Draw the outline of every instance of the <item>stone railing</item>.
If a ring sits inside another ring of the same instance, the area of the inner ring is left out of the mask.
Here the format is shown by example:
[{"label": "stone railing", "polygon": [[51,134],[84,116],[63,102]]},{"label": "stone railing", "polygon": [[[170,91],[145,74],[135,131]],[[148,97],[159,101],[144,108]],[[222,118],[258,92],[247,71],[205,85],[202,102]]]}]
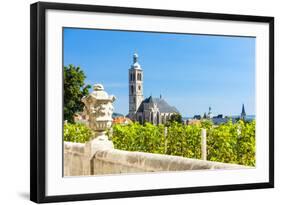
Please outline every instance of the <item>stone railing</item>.
[{"label": "stone railing", "polygon": [[90,95],[83,97],[82,101],[84,102],[85,106],[84,110],[89,117],[89,127],[93,130],[95,134],[90,141],[84,144],[78,143],[64,142],[64,176],[98,175],[103,174],[113,174],[128,173],[145,172],[168,171],[203,170],[201,169],[238,169],[251,168],[244,166],[207,161],[206,158],[206,131],[202,129],[202,142],[201,146],[202,150],[202,160],[186,158],[183,157],[157,154],[138,152],[131,152],[114,149],[113,143],[109,141],[105,131],[111,127],[112,120],[111,116],[113,111],[112,101],[116,100],[114,96],[109,96],[104,90],[102,85],[99,84],[94,86],[94,90]]},{"label": "stone railing", "polygon": [[85,151],[85,144],[80,143],[64,142],[64,176],[72,176],[87,175],[91,175],[90,168],[90,161]]},{"label": "stone railing", "polygon": [[166,171],[183,171],[192,170],[215,169],[241,169],[250,168],[250,167],[233,164],[214,162],[204,160],[192,159],[183,157],[167,155],[138,152],[133,152],[120,150],[105,146],[100,149],[93,150],[94,155],[90,155],[91,152],[87,151],[87,144],[64,142],[64,176],[94,175],[109,174],[132,173]]},{"label": "stone railing", "polygon": [[191,170],[214,169],[237,169],[246,168],[245,166],[207,161],[187,158],[176,156],[165,155],[140,152],[132,152],[114,149],[109,150],[98,151],[92,160],[92,174],[96,175],[101,174],[112,174],[127,173],[146,172],[169,171],[182,171]]}]

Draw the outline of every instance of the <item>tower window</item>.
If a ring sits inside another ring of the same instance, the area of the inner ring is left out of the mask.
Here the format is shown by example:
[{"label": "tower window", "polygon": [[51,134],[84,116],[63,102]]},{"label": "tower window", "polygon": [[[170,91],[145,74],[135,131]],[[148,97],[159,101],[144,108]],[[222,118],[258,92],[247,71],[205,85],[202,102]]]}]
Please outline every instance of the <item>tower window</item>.
[{"label": "tower window", "polygon": [[134,88],[132,84],[131,89],[131,94],[134,94]]},{"label": "tower window", "polygon": [[141,86],[140,85],[138,86],[139,92],[141,90]]},{"label": "tower window", "polygon": [[137,80],[141,81],[141,73],[138,73],[137,76]]},{"label": "tower window", "polygon": [[131,72],[130,77],[130,81],[134,80],[133,79],[133,74]]}]

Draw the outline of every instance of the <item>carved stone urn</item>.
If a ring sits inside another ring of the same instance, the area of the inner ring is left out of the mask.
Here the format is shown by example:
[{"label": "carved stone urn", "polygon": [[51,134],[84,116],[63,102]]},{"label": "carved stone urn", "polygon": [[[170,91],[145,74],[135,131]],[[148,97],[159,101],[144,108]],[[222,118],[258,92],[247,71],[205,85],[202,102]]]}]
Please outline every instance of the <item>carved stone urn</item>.
[{"label": "carved stone urn", "polygon": [[94,138],[100,140],[108,140],[108,138],[105,133],[106,133],[107,129],[111,127],[112,123],[113,106],[112,104],[115,100],[116,98],[112,95],[108,95],[104,90],[104,89],[103,85],[99,84],[95,84],[93,87],[93,92],[89,94],[90,95],[82,97],[82,102],[85,104],[84,111],[89,117],[89,126],[94,132]]}]

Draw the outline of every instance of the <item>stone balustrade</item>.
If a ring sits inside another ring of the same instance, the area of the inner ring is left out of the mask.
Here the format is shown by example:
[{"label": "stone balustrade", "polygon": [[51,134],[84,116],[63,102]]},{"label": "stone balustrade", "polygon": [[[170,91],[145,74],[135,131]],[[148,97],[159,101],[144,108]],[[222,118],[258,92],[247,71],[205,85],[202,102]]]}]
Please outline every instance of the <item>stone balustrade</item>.
[{"label": "stone balustrade", "polygon": [[125,151],[112,148],[111,147],[94,150],[94,155],[90,157],[90,155],[86,148],[87,144],[64,142],[64,176],[91,175],[114,174],[127,173],[154,172],[161,171],[180,171],[212,169],[239,169],[252,168],[246,166],[208,161],[205,160],[193,159],[183,157],[167,155],[138,152]]},{"label": "stone balustrade", "polygon": [[84,143],[80,143],[64,142],[64,168],[63,173],[64,171],[64,176],[74,176],[87,175],[91,175],[90,168],[90,161],[87,154]]}]

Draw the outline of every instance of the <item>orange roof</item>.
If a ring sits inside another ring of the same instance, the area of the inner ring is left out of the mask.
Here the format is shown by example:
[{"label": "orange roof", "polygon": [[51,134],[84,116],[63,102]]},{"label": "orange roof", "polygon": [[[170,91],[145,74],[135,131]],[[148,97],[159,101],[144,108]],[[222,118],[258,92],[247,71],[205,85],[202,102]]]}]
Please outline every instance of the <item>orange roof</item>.
[{"label": "orange roof", "polygon": [[120,124],[131,123],[131,120],[129,118],[123,117],[117,117],[113,119],[113,123],[118,124]]},{"label": "orange roof", "polygon": [[200,125],[201,123],[201,121],[196,119],[191,119],[193,120],[188,120],[188,125]]}]

